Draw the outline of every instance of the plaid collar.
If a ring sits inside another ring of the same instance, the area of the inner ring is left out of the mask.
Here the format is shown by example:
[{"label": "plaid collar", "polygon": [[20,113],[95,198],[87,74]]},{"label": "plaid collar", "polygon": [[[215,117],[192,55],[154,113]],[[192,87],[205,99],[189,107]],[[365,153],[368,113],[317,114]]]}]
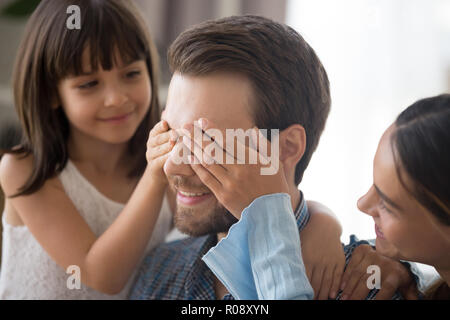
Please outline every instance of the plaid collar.
[{"label": "plaid collar", "polygon": [[[204,299],[213,300],[217,299],[214,289],[214,275],[212,272],[201,259],[211,248],[217,244],[217,234],[212,234],[198,238],[198,251],[196,250],[191,252],[191,259],[186,259],[190,262],[186,265],[186,269],[189,270],[186,278],[185,287],[185,291],[187,299]],[[304,199],[303,194],[300,190],[300,201],[294,213],[299,231],[300,232],[305,228],[310,218],[310,214],[307,207],[306,201]],[[232,300],[234,299],[231,294],[227,294],[221,299],[226,300]]]}]

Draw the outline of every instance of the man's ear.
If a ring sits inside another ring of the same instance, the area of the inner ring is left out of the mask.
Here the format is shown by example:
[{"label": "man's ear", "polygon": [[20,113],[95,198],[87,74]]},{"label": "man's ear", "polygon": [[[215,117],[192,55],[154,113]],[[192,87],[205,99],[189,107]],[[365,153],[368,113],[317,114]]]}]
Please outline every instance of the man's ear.
[{"label": "man's ear", "polygon": [[286,168],[295,168],[297,164],[301,159],[305,151],[306,147],[306,133],[304,127],[299,124],[294,124],[280,132],[279,138],[280,152],[280,160]]}]

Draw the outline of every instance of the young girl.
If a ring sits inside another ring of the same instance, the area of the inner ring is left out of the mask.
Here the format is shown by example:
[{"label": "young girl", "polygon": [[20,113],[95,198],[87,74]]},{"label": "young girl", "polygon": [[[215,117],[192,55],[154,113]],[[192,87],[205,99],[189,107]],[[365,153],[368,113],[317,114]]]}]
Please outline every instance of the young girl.
[{"label": "young girl", "polygon": [[[42,1],[29,20],[16,62],[14,74],[14,92],[16,108],[22,125],[23,141],[20,146],[3,156],[0,167],[0,182],[7,198],[3,217],[4,233],[3,255],[0,279],[0,299],[80,299],[125,298],[138,263],[144,253],[163,240],[171,225],[171,215],[166,203],[161,211],[167,182],[163,170],[163,164],[174,143],[170,138],[167,124],[160,121],[156,74],[156,53],[143,21],[130,1],[113,0],[103,1]],[[81,30],[66,28],[67,8],[71,5],[78,5],[81,13]]]},{"label": "young girl", "polygon": [[[3,253],[0,277],[0,299],[79,299],[126,298],[135,270],[143,255],[162,241],[171,227],[171,215],[168,202],[164,196],[167,183],[162,167],[174,143],[166,122],[160,122],[156,75],[156,53],[140,16],[129,0],[78,1],[74,0],[43,0],[30,19],[17,60],[14,73],[15,102],[23,132],[23,143],[3,157],[0,166],[0,183],[7,197],[3,219]],[[322,275],[342,273],[344,259],[339,241],[340,226],[324,207],[312,205],[310,226],[305,229],[305,264],[317,280],[312,285],[318,289],[331,287],[331,283],[323,284]],[[72,5],[80,6],[81,30],[66,28],[67,8]],[[307,250],[322,242],[323,250]],[[78,290],[77,276],[82,281]]]}]

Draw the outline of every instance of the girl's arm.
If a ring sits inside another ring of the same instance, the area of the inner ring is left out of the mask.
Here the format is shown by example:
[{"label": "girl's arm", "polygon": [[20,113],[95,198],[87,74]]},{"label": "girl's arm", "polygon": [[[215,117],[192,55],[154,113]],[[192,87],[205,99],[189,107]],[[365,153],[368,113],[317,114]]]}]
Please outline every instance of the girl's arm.
[{"label": "girl's arm", "polygon": [[[37,240],[56,263],[65,269],[71,265],[79,266],[81,273],[81,281],[86,285],[96,290],[109,294],[115,294],[120,292],[126,284],[140,259],[151,235],[161,207],[167,182],[162,171],[162,167],[174,143],[169,141],[169,132],[161,133],[167,130],[167,125],[159,123],[152,131],[149,142],[148,160],[151,160],[126,206],[114,222],[102,235],[97,238],[66,195],[58,178],[54,178],[47,180],[43,187],[33,194],[8,199],[8,203],[12,206]],[[15,194],[32,172],[32,157],[22,159],[12,155],[5,155],[0,164],[0,182],[6,196]]]}]

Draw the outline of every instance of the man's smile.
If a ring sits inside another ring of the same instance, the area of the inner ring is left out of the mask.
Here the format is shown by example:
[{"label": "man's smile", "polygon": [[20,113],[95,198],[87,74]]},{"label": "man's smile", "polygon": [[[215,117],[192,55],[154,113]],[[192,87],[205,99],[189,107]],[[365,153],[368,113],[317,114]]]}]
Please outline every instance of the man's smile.
[{"label": "man's smile", "polygon": [[214,195],[210,192],[191,192],[187,191],[177,190],[177,202],[182,205],[187,206],[192,206],[197,205],[211,198]]}]

